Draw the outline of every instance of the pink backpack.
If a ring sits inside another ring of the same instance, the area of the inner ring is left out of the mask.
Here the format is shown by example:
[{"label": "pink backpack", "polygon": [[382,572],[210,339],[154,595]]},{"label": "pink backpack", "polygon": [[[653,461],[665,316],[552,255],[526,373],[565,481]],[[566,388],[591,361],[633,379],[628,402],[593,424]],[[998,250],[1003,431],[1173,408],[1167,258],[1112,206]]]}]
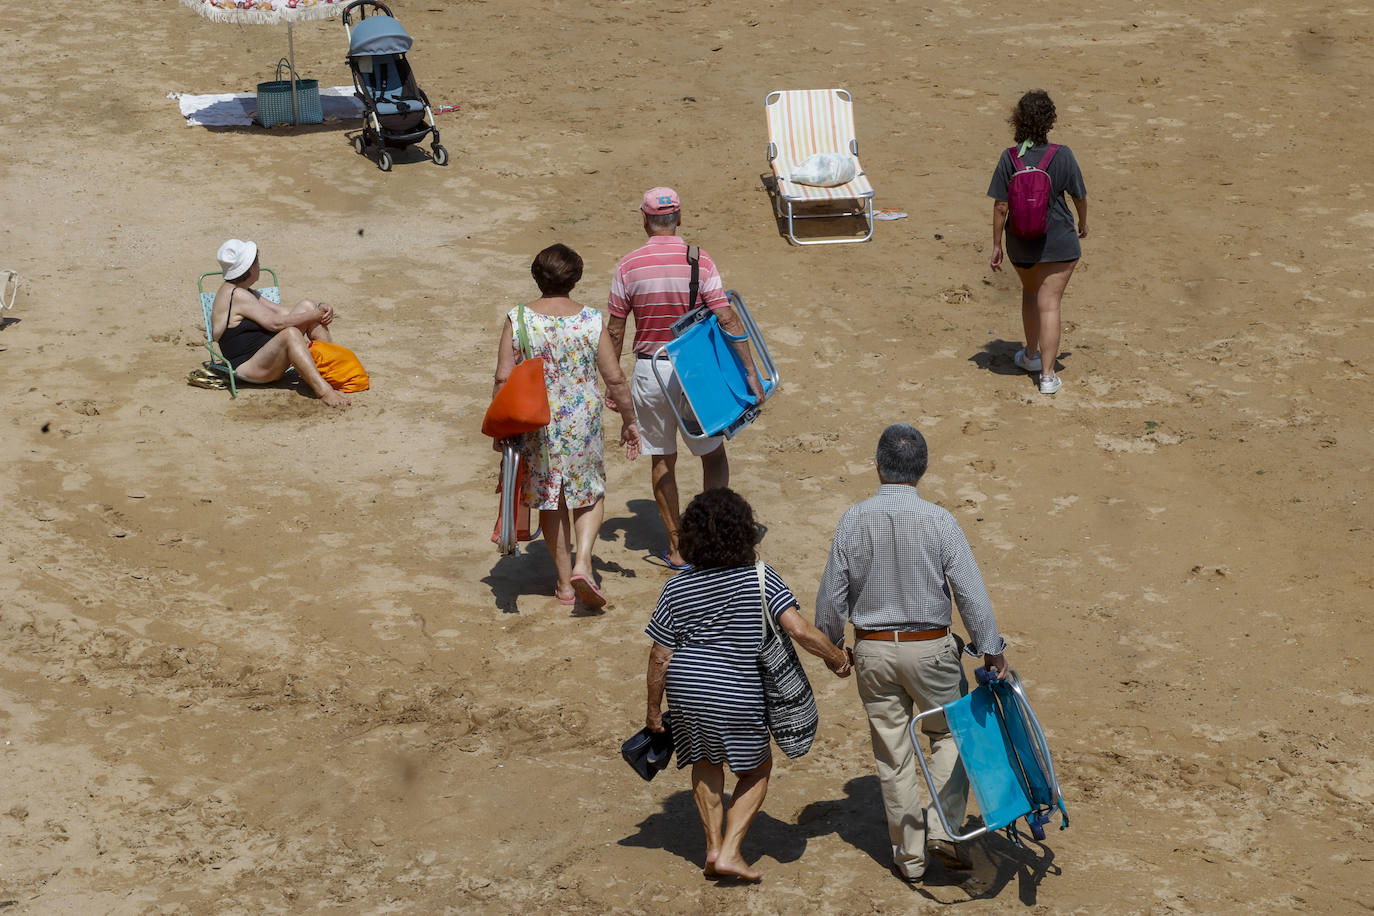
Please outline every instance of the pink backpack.
[{"label": "pink backpack", "polygon": [[1029,167],[1024,164],[1015,147],[1008,149],[1015,170],[1009,182],[1008,199],[1010,213],[1009,230],[1022,238],[1038,238],[1046,236],[1050,201],[1053,193],[1051,179],[1046,170],[1059,146],[1050,143],[1037,166]]}]

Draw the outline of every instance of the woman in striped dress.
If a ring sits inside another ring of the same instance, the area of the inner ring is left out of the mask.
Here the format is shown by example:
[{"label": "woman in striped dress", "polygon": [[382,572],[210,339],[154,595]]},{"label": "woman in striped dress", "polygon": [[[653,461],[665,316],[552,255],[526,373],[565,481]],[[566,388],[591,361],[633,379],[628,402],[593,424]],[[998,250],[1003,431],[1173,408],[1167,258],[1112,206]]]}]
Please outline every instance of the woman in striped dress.
[{"label": "woman in striped dress", "polygon": [[[662,702],[666,688],[668,712],[679,769],[691,763],[693,792],[706,836],[705,875],[758,880],[762,875],[743,860],[739,845],[765,797],[772,765],[769,735],[764,717],[764,693],[756,658],[763,638],[762,605],[755,563],[758,532],[750,505],[731,489],[709,489],[693,499],[681,516],[680,550],[693,569],[675,576],[666,583],[645,633],[654,641],[649,654],[647,727],[663,732]],[[823,660],[833,673],[845,678],[851,672],[848,656],[800,615],[798,602],[780,575],[764,564],[768,611],[797,644]],[[723,804],[724,767],[727,763],[738,780],[728,811]]]}]

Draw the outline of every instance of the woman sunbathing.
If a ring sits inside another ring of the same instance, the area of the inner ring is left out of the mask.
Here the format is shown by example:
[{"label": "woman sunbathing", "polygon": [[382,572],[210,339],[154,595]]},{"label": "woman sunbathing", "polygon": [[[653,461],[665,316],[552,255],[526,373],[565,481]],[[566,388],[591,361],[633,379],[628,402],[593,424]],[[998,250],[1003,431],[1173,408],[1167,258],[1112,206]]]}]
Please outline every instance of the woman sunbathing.
[{"label": "woman sunbathing", "polygon": [[294,366],[300,377],[326,405],[336,407],[350,405],[349,399],[331,387],[319,373],[308,347],[311,340],[331,341],[329,326],[337,315],[329,305],[304,299],[289,309],[258,294],[253,288],[260,275],[257,246],[254,242],[229,239],[220,247],[217,256],[225,280],[216,294],[212,315],[214,337],[239,378],[253,383],[269,383],[282,379],[288,367]]}]

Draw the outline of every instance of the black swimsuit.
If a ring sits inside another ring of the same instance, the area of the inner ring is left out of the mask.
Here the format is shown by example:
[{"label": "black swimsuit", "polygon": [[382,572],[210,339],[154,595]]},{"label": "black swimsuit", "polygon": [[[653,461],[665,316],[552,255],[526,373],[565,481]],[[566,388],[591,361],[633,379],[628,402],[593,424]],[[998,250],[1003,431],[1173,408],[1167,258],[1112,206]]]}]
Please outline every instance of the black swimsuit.
[{"label": "black swimsuit", "polygon": [[226,330],[222,334],[219,342],[222,353],[235,369],[253,357],[263,346],[275,336],[272,332],[268,332],[253,320],[245,316],[238,325],[231,328],[227,326],[227,322],[232,316],[232,292],[226,319]]}]

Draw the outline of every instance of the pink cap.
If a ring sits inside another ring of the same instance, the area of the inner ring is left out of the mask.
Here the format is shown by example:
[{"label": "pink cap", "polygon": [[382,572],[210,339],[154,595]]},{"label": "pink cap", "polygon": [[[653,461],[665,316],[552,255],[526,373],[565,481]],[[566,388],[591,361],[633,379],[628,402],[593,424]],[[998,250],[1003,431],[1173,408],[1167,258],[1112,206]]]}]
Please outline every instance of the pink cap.
[{"label": "pink cap", "polygon": [[676,191],[667,187],[655,187],[644,193],[640,210],[649,215],[658,215],[678,212],[681,208],[680,200]]}]

